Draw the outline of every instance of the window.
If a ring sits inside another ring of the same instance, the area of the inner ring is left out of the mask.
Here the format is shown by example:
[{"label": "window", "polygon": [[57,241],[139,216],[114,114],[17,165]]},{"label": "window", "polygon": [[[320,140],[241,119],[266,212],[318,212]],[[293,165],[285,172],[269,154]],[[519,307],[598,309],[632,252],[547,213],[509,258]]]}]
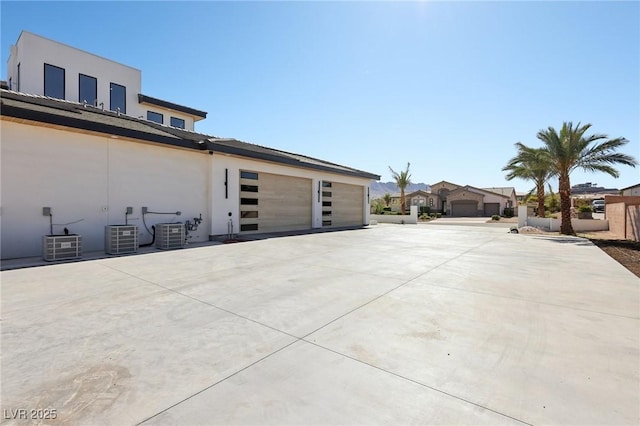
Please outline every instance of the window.
[{"label": "window", "polygon": [[147,111],[147,119],[148,121],[152,121],[161,124],[163,124],[163,114],[151,111]]},{"label": "window", "polygon": [[110,83],[110,111],[118,111],[118,108],[121,113],[126,114],[126,87],[120,85],[115,83]]},{"label": "window", "polygon": [[324,181],[322,183],[322,187],[325,188],[331,188],[332,186],[332,182]]},{"label": "window", "polygon": [[45,63],[44,66],[44,95],[50,97],[60,99],[65,99],[65,69]]},{"label": "window", "polygon": [[170,125],[173,127],[184,129],[185,127],[185,120],[179,118],[173,117],[171,117],[170,121]]},{"label": "window", "polygon": [[256,185],[241,185],[241,191],[248,192],[258,192],[258,186]]},{"label": "window", "polygon": [[332,212],[330,211],[322,211],[322,216],[331,216],[332,214]]},{"label": "window", "polygon": [[18,63],[17,68],[17,87],[16,91],[20,92],[20,71],[21,65],[22,64]]},{"label": "window", "polygon": [[10,76],[8,84],[9,88],[9,90],[13,90],[12,85],[12,79]]},{"label": "window", "polygon": [[252,198],[241,198],[240,203],[242,205],[258,205],[258,199]]},{"label": "window", "polygon": [[322,222],[322,226],[330,226],[332,225],[332,221],[330,220],[323,220]]},{"label": "window", "polygon": [[241,171],[240,174],[241,179],[250,179],[257,180],[258,178],[258,173],[253,172]]},{"label": "window", "polygon": [[332,196],[332,192],[327,191],[323,191],[322,194],[323,197],[330,197]]},{"label": "window", "polygon": [[240,230],[243,231],[257,231],[258,229],[258,224],[241,224],[240,226]]},{"label": "window", "polygon": [[323,207],[330,207],[332,206],[332,202],[330,201],[323,201],[322,204]]},{"label": "window", "polygon": [[79,74],[79,102],[86,102],[92,105],[97,106],[97,79],[93,77],[82,74]]},{"label": "window", "polygon": [[241,218],[245,219],[252,218],[258,218],[258,211],[241,211]]}]

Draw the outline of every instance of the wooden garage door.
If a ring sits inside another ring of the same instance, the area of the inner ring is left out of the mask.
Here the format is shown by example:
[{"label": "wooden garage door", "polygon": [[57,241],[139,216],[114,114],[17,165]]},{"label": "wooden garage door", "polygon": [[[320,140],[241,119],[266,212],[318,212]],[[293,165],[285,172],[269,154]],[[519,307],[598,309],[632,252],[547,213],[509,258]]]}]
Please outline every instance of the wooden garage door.
[{"label": "wooden garage door", "polygon": [[466,200],[464,201],[451,201],[451,216],[460,217],[478,217],[477,201],[472,201]]},{"label": "wooden garage door", "polygon": [[240,182],[240,231],[244,233],[310,229],[311,225],[312,205],[312,181],[308,179],[258,172],[241,171]]},{"label": "wooden garage door", "polygon": [[322,182],[322,201],[323,227],[359,226],[363,224],[363,207],[364,187],[360,186],[326,181]]}]

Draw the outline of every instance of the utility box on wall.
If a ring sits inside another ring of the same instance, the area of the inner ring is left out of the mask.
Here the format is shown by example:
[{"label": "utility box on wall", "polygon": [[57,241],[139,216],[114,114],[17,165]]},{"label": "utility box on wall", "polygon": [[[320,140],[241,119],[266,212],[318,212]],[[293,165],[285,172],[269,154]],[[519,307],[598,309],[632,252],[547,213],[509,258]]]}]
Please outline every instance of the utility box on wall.
[{"label": "utility box on wall", "polygon": [[162,223],[155,225],[156,239],[156,247],[159,249],[166,250],[183,248],[185,244],[185,227],[183,223]]},{"label": "utility box on wall", "polygon": [[74,259],[82,257],[82,236],[75,234],[71,234],[69,235],[49,235],[43,236],[43,242],[42,246],[43,258],[46,261],[52,261]]},{"label": "utility box on wall", "polygon": [[137,252],[139,247],[138,238],[138,229],[136,225],[109,225],[105,227],[105,252],[108,254],[120,254],[133,253]]}]

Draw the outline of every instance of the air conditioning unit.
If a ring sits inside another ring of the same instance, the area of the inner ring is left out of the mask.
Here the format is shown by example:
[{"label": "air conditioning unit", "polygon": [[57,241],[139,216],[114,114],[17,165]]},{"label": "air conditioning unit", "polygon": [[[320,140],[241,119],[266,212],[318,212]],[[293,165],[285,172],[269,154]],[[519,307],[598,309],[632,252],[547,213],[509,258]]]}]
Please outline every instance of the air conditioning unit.
[{"label": "air conditioning unit", "polygon": [[185,244],[185,228],[183,223],[161,223],[155,225],[156,241],[156,247],[159,249],[166,250],[183,248]]},{"label": "air conditioning unit", "polygon": [[77,234],[72,234],[68,235],[44,235],[42,241],[42,245],[43,259],[46,261],[52,261],[74,259],[80,258],[82,255],[82,237]]},{"label": "air conditioning unit", "polygon": [[138,238],[138,227],[135,225],[109,225],[105,227],[105,252],[108,254],[120,254],[133,253],[137,252],[139,247]]}]

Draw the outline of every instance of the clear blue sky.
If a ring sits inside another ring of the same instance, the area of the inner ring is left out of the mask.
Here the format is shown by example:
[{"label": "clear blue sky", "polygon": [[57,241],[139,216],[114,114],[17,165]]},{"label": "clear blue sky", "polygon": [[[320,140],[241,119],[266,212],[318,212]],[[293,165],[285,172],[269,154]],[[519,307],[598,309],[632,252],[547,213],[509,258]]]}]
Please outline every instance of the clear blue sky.
[{"label": "clear blue sky", "polygon": [[[623,151],[640,159],[640,2],[330,2],[1,2],[2,79],[5,75],[9,49],[23,29],[143,70],[143,93],[206,111],[209,117],[195,126],[198,131],[317,157],[382,175],[382,181],[390,180],[388,165],[399,171],[409,161],[414,182],[434,183],[443,180],[482,187],[511,185],[524,192],[532,185],[522,181],[507,182],[501,169],[513,154],[515,141],[537,146],[536,131],[551,126],[559,128],[563,121],[593,123],[593,132],[631,140]],[[640,182],[640,168],[619,167],[621,178],[574,172],[571,184],[589,181],[608,187],[626,187]]]}]

